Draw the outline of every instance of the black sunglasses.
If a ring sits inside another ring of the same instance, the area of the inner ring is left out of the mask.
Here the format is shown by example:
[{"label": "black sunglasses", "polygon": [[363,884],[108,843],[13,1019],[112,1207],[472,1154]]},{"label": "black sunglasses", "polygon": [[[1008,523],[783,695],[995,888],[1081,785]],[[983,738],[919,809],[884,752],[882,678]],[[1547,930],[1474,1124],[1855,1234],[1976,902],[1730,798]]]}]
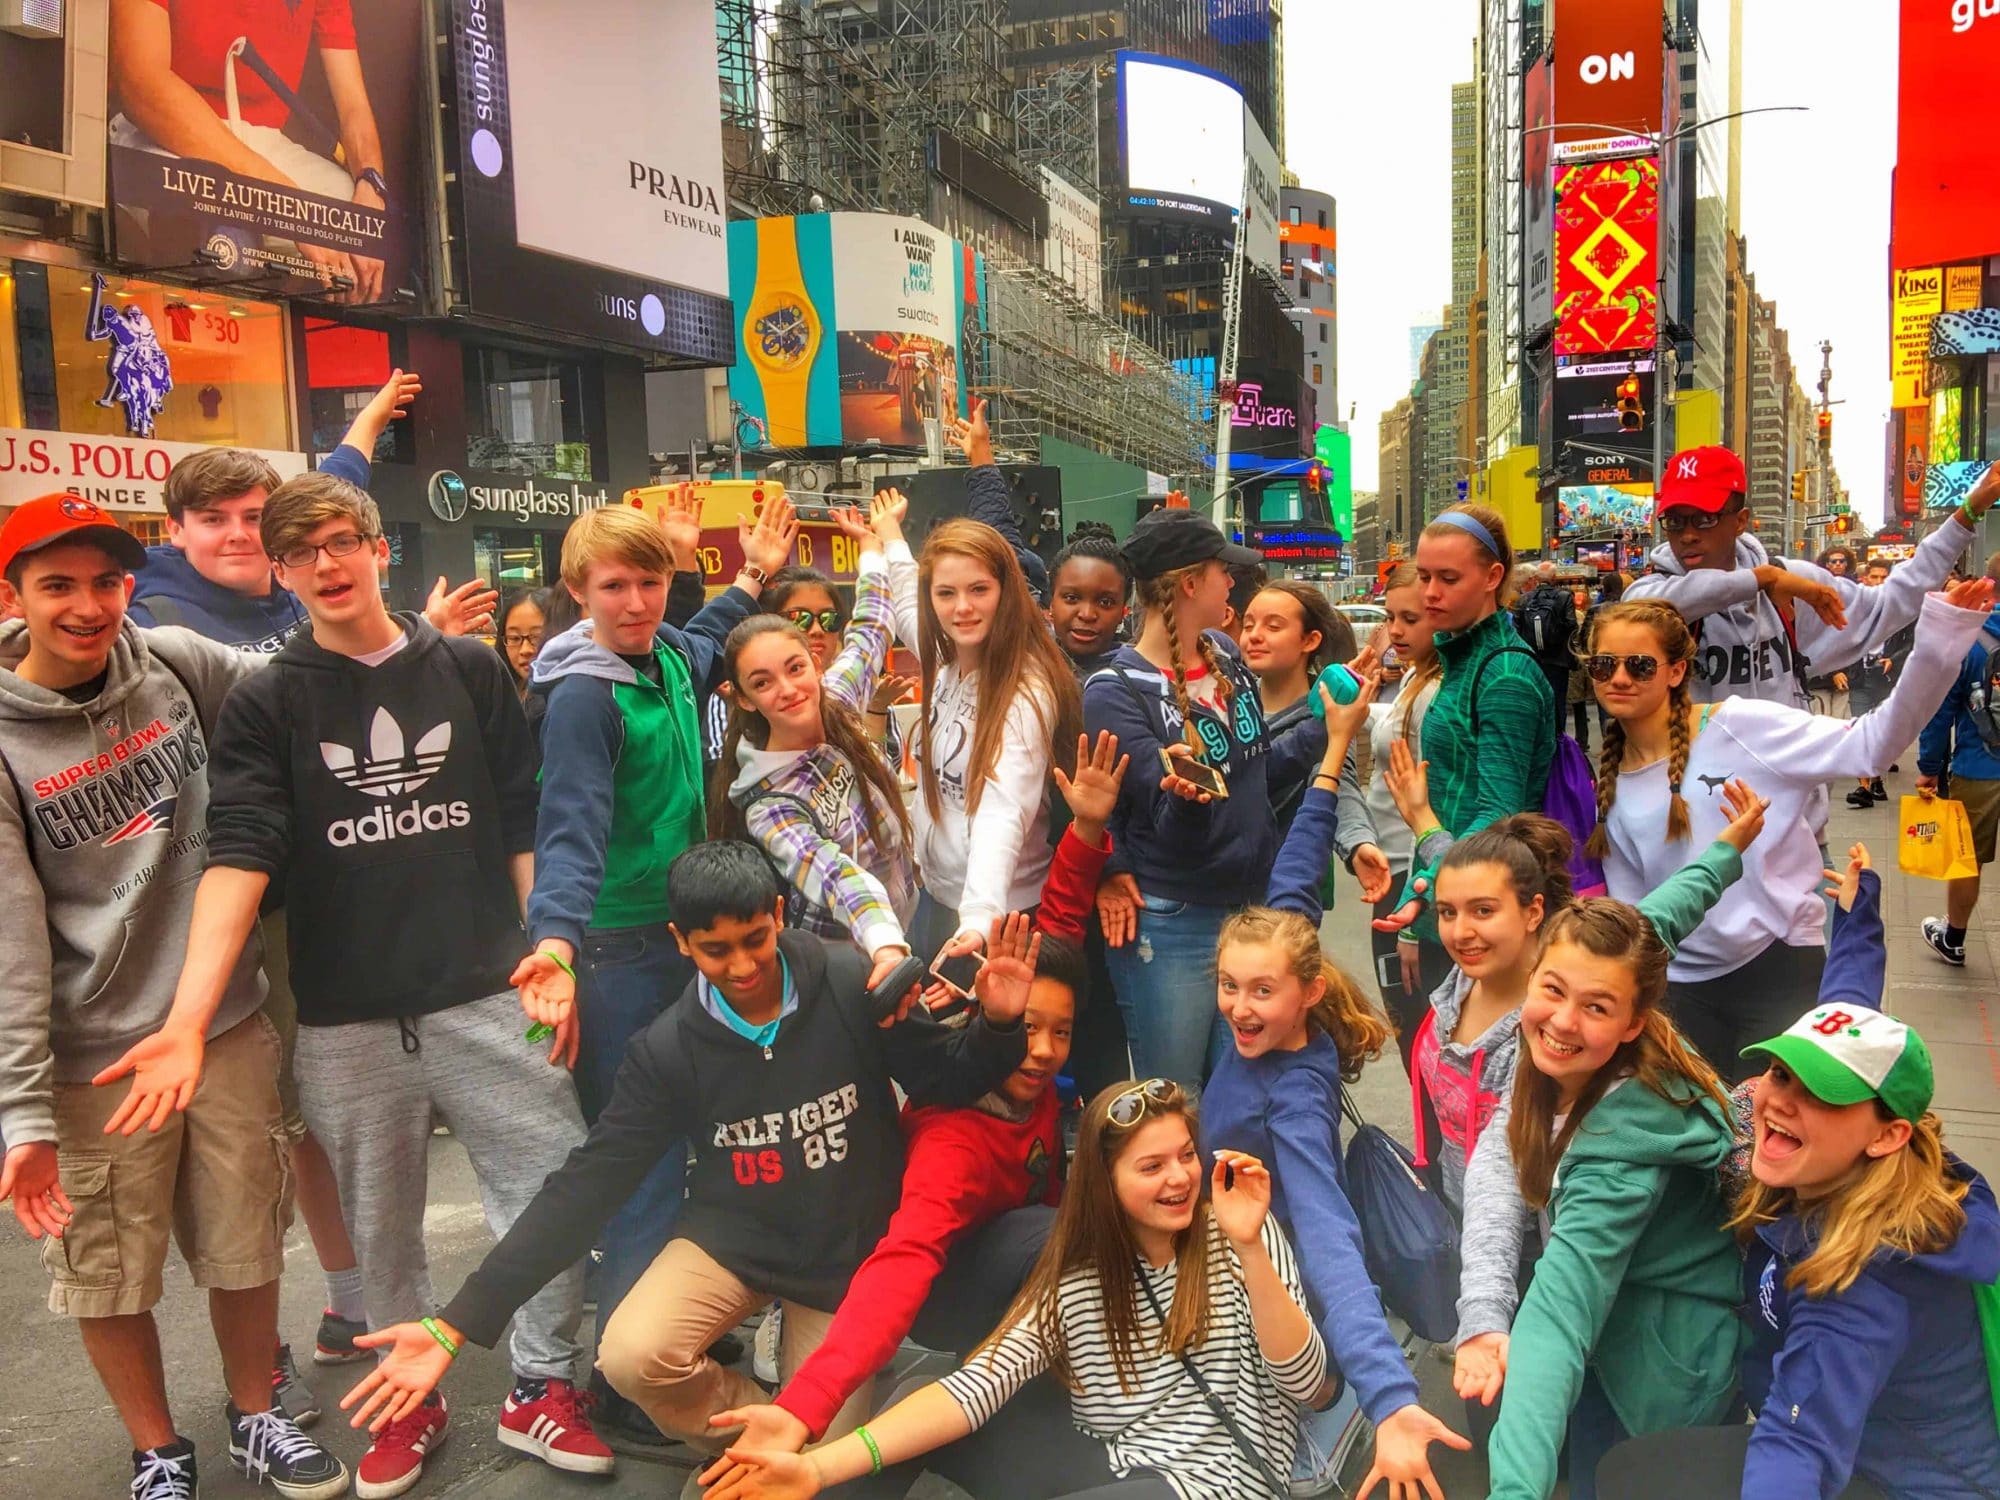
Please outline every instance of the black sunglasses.
[{"label": "black sunglasses", "polygon": [[816,620],[823,632],[831,634],[839,631],[842,624],[840,612],[834,608],[816,611],[805,609],[784,610],[784,617],[802,632],[809,632]]},{"label": "black sunglasses", "polygon": [[1172,1080],[1155,1078],[1137,1083],[1115,1097],[1107,1108],[1107,1118],[1112,1124],[1121,1128],[1130,1128],[1155,1107],[1172,1108],[1183,1101],[1182,1087]]},{"label": "black sunglasses", "polygon": [[1583,659],[1583,666],[1592,680],[1601,683],[1610,682],[1621,663],[1633,682],[1646,682],[1654,677],[1660,666],[1658,659],[1652,656],[1639,654],[1619,656],[1607,654],[1594,654]]}]

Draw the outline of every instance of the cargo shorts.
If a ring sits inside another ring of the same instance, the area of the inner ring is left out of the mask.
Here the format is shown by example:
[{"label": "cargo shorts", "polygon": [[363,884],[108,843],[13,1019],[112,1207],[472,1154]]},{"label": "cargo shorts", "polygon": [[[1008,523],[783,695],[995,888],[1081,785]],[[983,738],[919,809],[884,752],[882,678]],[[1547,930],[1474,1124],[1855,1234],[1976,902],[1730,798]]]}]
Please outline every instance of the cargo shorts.
[{"label": "cargo shorts", "polygon": [[292,1210],[290,1150],[278,1098],[279,1038],[266,1018],[255,1014],[208,1043],[200,1082],[186,1111],[173,1113],[157,1132],[104,1135],[103,1127],[129,1093],[127,1079],[101,1088],[87,1083],[57,1083],[55,1109],[60,1181],[74,1212],[65,1234],[43,1241],[42,1262],[52,1278],[48,1307],[56,1314],[89,1319],[147,1312],[160,1298],[169,1239],[177,1243],[196,1287],[246,1291],[278,1279]]}]

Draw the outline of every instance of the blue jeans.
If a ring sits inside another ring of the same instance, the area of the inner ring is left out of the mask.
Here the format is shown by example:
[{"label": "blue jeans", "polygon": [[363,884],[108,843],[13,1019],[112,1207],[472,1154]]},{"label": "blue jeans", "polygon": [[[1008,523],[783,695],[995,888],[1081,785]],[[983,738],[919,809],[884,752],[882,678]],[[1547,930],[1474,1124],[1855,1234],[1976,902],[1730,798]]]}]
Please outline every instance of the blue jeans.
[{"label": "blue jeans", "polygon": [[[575,1078],[585,1122],[593,1125],[608,1103],[629,1042],[679,997],[695,973],[665,923],[587,932],[578,967],[581,1034]],[[683,1195],[686,1165],[685,1142],[675,1141],[601,1233],[603,1260],[599,1274],[597,1322],[602,1330],[618,1304],[669,1242]]]},{"label": "blue jeans", "polygon": [[1136,938],[1121,947],[1107,949],[1107,960],[1125,1025],[1135,1076],[1171,1078],[1188,1088],[1199,1089],[1210,1064],[1227,1042],[1217,1003],[1214,970],[1218,937],[1231,909],[1145,897],[1139,914]]},{"label": "blue jeans", "polygon": [[1572,1500],[1597,1500],[1597,1466],[1611,1450],[1630,1437],[1617,1416],[1594,1371],[1586,1371],[1578,1401],[1569,1418],[1567,1441],[1569,1460],[1568,1492]]}]

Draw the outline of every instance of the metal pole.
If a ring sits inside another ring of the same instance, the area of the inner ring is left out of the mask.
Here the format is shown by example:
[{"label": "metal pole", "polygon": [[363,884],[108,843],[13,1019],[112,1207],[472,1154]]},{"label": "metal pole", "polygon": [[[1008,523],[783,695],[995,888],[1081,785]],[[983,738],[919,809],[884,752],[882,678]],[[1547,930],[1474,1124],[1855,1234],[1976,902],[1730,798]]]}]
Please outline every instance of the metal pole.
[{"label": "metal pole", "polygon": [[1656,197],[1656,327],[1654,343],[1654,394],[1652,456],[1653,489],[1656,505],[1663,475],[1665,459],[1665,428],[1669,405],[1665,381],[1666,349],[1669,341],[1667,310],[1667,254],[1670,207],[1668,157],[1673,142],[1662,135],[1655,138],[1658,144],[1658,183]]},{"label": "metal pole", "polygon": [[[1820,501],[1822,511],[1830,511],[1835,503],[1831,488],[1830,459],[1830,446],[1816,431],[1815,440],[1818,445],[1818,466],[1820,477]],[[1819,411],[1823,417],[1830,413],[1831,354],[1832,346],[1830,341],[1823,340],[1821,345],[1822,365],[1818,387],[1820,398]]]}]

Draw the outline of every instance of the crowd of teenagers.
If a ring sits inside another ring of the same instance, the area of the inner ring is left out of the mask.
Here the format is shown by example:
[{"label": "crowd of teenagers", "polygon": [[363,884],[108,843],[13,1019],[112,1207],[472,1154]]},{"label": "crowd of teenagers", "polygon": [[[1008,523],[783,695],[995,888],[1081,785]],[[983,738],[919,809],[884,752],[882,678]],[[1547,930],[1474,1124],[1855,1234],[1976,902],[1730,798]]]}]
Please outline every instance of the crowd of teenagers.
[{"label": "crowd of teenagers", "polygon": [[[1649,572],[1562,632],[1602,719],[1594,769],[1564,729],[1567,684],[1515,622],[1516,565],[1500,516],[1475,505],[1443,511],[1385,584],[1386,626],[1364,646],[1316,588],[1277,578],[1198,513],[1170,504],[1119,537],[1084,530],[1048,564],[1020,536],[980,409],[950,427],[969,464],[969,510],[911,544],[895,490],[834,516],[860,557],[851,591],[793,562],[797,520],[782,499],[740,526],[741,573],[711,598],[699,572],[700,499],[584,513],[564,535],[558,588],[519,596],[440,580],[422,614],[384,606],[388,550],[364,455],[420,388],[399,372],[316,472],[281,482],[256,455],[221,449],[184,460],[166,485],[171,545],[148,550],[76,495],[30,500],[0,526],[0,934],[0,1181],[132,1442],[132,1500],[195,1500],[198,1456],[171,1413],[155,1318],[171,1238],[208,1301],[224,1372],[229,1462],[290,1500],[403,1494],[447,1435],[450,1366],[467,1343],[509,1348],[498,1441],[566,1472],[609,1473],[614,1446],[685,1442],[709,1456],[690,1488],[716,1497],[901,1496],[928,1469],[986,1500],[1213,1500],[1328,1492],[1321,1436],[1348,1394],[1374,1428],[1365,1493],[1441,1497],[1432,1445],[1484,1448],[1494,1496],[1605,1495],[2000,1497],[2000,1433],[1981,1320],[2000,1274],[2000,1219],[1990,1187],[1942,1143],[1924,1041],[1886,1011],[1879,887],[1859,845],[1833,870],[1823,844],[1829,781],[1870,785],[1925,726],[1925,779],[1988,768],[1950,719],[1983,669],[1994,576],[1948,582],[2000,486],[2000,467],[1879,587],[1765,553],[1748,533],[1743,466],[1724,449],[1674,458]],[[1456,1223],[1454,1378],[1467,1433],[1428,1413],[1381,1292],[1343,1158],[1343,1090],[1393,1045],[1410,1082],[1416,1166]],[[296,1204],[328,1286],[312,1358],[369,1365],[341,1404],[369,1442],[354,1469],[304,1431],[322,1414],[279,1329],[279,1277]],[[468,1154],[496,1247],[442,1300],[425,1257],[427,1162],[440,1123]],[[1322,915],[1349,885],[1370,911],[1375,973],[1359,983],[1324,953]],[[1809,712],[1809,681],[1891,659],[1881,700],[1845,719]],[[889,1396],[882,1376],[906,1341],[959,1357],[954,1374]],[[730,1334],[757,1314],[770,1369],[753,1381]]]}]

